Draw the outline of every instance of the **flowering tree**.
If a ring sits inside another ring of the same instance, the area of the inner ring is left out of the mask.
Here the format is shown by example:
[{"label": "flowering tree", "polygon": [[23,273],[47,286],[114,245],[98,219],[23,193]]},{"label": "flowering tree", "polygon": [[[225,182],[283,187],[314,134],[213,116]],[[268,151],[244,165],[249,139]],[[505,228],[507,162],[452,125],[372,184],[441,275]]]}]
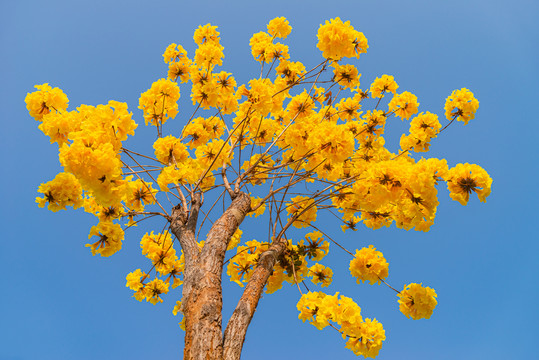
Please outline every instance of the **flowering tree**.
[{"label": "flowering tree", "polygon": [[[140,241],[142,252],[150,261],[146,269],[137,269],[127,275],[127,284],[137,300],[159,304],[170,290],[182,286],[182,296],[172,311],[184,315],[180,325],[185,331],[184,359],[239,359],[248,326],[263,292],[274,293],[286,282],[296,286],[301,294],[297,306],[300,318],[321,329],[329,326],[342,334],[347,346],[354,354],[375,358],[385,339],[384,328],[376,319],[362,318],[360,307],[350,298],[309,289],[328,286],[332,280],[332,270],[320,262],[329,252],[330,243],[350,258],[350,273],[360,283],[387,284],[388,262],[372,245],[352,252],[334,239],[316,221],[320,212],[333,213],[342,223],[342,231],[356,231],[359,223],[374,229],[392,225],[407,230],[428,231],[434,220],[438,203],[436,184],[446,182],[452,198],[465,206],[473,192],[484,202],[490,193],[492,179],[481,167],[465,163],[449,168],[445,159],[415,158],[414,153],[427,152],[431,141],[456,120],[466,123],[474,117],[479,103],[468,89],[455,90],[445,101],[445,127],[433,112],[418,113],[418,98],[408,91],[400,92],[393,76],[383,75],[362,91],[357,67],[342,60],[366,53],[368,46],[366,36],[338,18],[327,21],[318,30],[318,47],[322,52],[322,61],[308,71],[300,61],[290,61],[289,48],[276,40],[286,38],[292,29],[285,18],[275,18],[268,24],[267,31],[254,34],[250,42],[252,55],[261,65],[260,75],[239,87],[231,73],[216,70],[222,65],[223,51],[215,25],[200,26],[193,35],[198,48],[191,59],[181,45],[170,44],[162,57],[168,66],[167,78],[156,80],[138,101],[146,124],[157,128],[153,155],[128,150],[122,143],[138,128],[126,104],[111,100],[107,105],[82,106],[68,112],[68,97],[59,89],[43,84],[25,98],[30,115],[40,122],[39,129],[59,145],[59,159],[64,171],[39,187],[38,205],[56,212],[72,205],[96,216],[99,222],[89,230],[91,254],[109,257],[121,249],[125,230],[150,217],[162,217],[163,227],[145,234]],[[435,290],[413,282],[396,291],[400,312],[414,320],[430,317],[437,303]],[[225,328],[222,323],[222,271],[245,290]],[[385,146],[384,134],[386,122],[393,117],[410,120],[409,134],[401,135],[399,152],[393,154]],[[178,116],[179,85],[189,83],[194,112],[182,111],[183,130],[166,136],[166,122]],[[248,216],[267,223],[267,230],[245,235],[240,228]]]}]

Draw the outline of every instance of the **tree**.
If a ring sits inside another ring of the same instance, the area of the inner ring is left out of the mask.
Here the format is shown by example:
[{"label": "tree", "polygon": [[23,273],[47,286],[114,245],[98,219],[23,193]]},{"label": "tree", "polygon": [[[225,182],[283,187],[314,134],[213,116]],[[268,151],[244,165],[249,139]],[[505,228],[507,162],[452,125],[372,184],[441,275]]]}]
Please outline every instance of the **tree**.
[{"label": "tree", "polygon": [[[93,214],[100,220],[89,232],[91,253],[107,257],[121,250],[125,230],[151,217],[162,217],[164,224],[161,231],[146,233],[141,240],[142,253],[151,261],[146,270],[137,269],[127,275],[127,286],[134,291],[134,298],[157,304],[169,290],[182,286],[182,297],[173,312],[183,314],[182,327],[185,331],[184,359],[239,359],[248,327],[263,292],[272,293],[280,289],[285,281],[297,287],[301,295],[297,305],[300,319],[309,321],[320,330],[329,326],[340,332],[346,340],[346,347],[358,355],[376,357],[386,336],[382,324],[375,319],[362,318],[359,306],[349,297],[310,291],[306,279],[325,288],[332,280],[332,270],[319,262],[329,253],[330,242],[350,256],[350,271],[359,283],[387,284],[388,262],[372,245],[352,253],[330,236],[329,231],[316,224],[318,213],[332,214],[342,222],[342,231],[355,231],[360,221],[374,230],[394,223],[399,229],[428,231],[434,220],[438,203],[436,185],[445,180],[452,198],[465,206],[473,192],[484,202],[490,193],[491,179],[482,167],[465,163],[449,168],[446,160],[433,158],[416,160],[412,154],[429,150],[430,141],[457,120],[465,123],[474,118],[479,103],[468,89],[455,90],[446,100],[445,117],[449,121],[443,128],[436,114],[418,111],[417,97],[408,91],[400,92],[392,75],[377,77],[369,89],[361,90],[359,69],[342,61],[366,53],[369,45],[364,35],[336,17],[318,28],[318,46],[324,59],[308,71],[303,63],[290,61],[289,48],[276,40],[287,37],[292,29],[285,18],[272,19],[266,30],[253,35],[250,42],[253,58],[261,64],[260,75],[239,87],[231,73],[215,70],[222,65],[223,52],[216,26],[200,26],[193,35],[198,47],[192,60],[181,45],[170,44],[163,55],[168,67],[167,78],[156,80],[138,101],[147,125],[156,127],[153,156],[128,149],[122,143],[138,128],[126,104],[111,100],[107,105],[83,106],[67,112],[68,100],[63,91],[45,84],[36,86],[38,91],[27,94],[26,101],[30,115],[40,122],[39,128],[59,146],[59,160],[65,171],[39,187],[38,205],[56,211],[72,206]],[[413,282],[397,292],[400,312],[413,319],[429,318],[437,304],[435,290]],[[245,288],[229,322],[222,328],[222,274],[225,268],[230,280]],[[179,134],[165,135],[166,122],[178,116],[179,85],[190,82],[194,113],[182,117],[185,124]],[[410,132],[400,138],[400,152],[394,153],[385,148],[384,132],[387,119],[393,116],[410,120]],[[267,220],[268,232],[253,233],[261,242],[239,230],[247,216]]]}]

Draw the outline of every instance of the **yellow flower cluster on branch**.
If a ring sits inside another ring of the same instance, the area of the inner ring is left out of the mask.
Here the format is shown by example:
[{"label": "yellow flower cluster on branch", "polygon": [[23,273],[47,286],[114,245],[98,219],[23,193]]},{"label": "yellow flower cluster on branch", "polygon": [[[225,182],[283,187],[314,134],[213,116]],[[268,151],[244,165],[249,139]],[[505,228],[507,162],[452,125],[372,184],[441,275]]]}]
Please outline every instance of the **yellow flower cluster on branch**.
[{"label": "yellow flower cluster on branch", "polygon": [[178,113],[178,106],[177,102],[180,97],[180,91],[178,85],[174,82],[168,79],[160,79],[152,84],[151,88],[147,91],[141,94],[139,101],[139,109],[143,109],[146,126],[149,123],[155,126],[162,126],[169,118],[174,119]]},{"label": "yellow flower cluster on branch", "polygon": [[401,149],[406,150],[412,149],[417,152],[425,152],[429,150],[430,142],[431,139],[436,137],[441,127],[441,125],[438,120],[438,116],[429,112],[422,113],[412,119],[410,126],[410,135],[401,135],[400,143]]},{"label": "yellow flower cluster on branch", "polygon": [[398,302],[400,311],[409,318],[416,320],[425,318],[426,319],[430,318],[437,303],[436,299],[437,295],[435,291],[429,287],[423,287],[422,284],[412,283],[408,285],[405,285],[403,290],[398,294],[399,298]]},{"label": "yellow flower cluster on branch", "polygon": [[54,212],[59,210],[63,210],[68,206],[72,206],[75,210],[83,205],[82,188],[75,176],[69,173],[61,172],[53,180],[39,186],[38,191],[45,196],[41,198],[35,198],[40,208],[46,205],[48,209]]},{"label": "yellow flower cluster on branch", "polygon": [[385,339],[385,332],[381,323],[374,319],[363,319],[361,315],[361,309],[353,300],[338,293],[332,296],[326,294],[321,292],[309,292],[302,295],[297,305],[298,312],[300,310],[299,319],[304,321],[307,320],[318,329],[321,330],[330,325],[330,321],[339,326],[338,330],[347,341],[346,347],[355,353],[355,354],[373,358],[377,356],[382,347],[382,343]]},{"label": "yellow flower cluster on branch", "polygon": [[98,254],[104,257],[107,257],[115,253],[121,249],[124,236],[124,232],[119,224],[115,224],[111,222],[106,221],[104,222],[99,222],[97,226],[93,226],[88,237],[90,239],[95,236],[99,238],[99,240],[91,244],[87,244],[86,247],[90,247],[93,255]]},{"label": "yellow flower cluster on branch", "polygon": [[446,99],[445,110],[445,115],[448,120],[452,120],[455,116],[458,121],[463,121],[466,126],[469,120],[474,119],[476,111],[477,111],[479,104],[478,100],[476,99],[471,91],[465,88],[463,88],[459,90],[454,90],[450,96]]},{"label": "yellow flower cluster on branch", "polygon": [[449,170],[444,178],[447,182],[448,188],[450,192],[450,197],[466,206],[469,199],[469,195],[473,192],[475,192],[481,202],[486,202],[486,197],[490,196],[491,190],[492,179],[485,170],[478,165],[465,163],[466,164],[459,164]]},{"label": "yellow flower cluster on branch", "polygon": [[393,76],[389,75],[382,75],[382,77],[375,79],[371,85],[370,90],[371,96],[375,98],[380,98],[389,92],[393,93],[395,95],[397,90],[399,86],[395,81]]},{"label": "yellow flower cluster on branch", "polygon": [[325,24],[320,26],[317,36],[318,38],[317,48],[323,52],[323,57],[335,60],[339,60],[344,57],[354,57],[359,58],[361,53],[366,53],[368,48],[367,40],[363,33],[357,31],[351,26],[349,21],[344,22],[338,17],[325,22]]},{"label": "yellow flower cluster on branch", "polygon": [[291,199],[291,203],[287,206],[286,210],[294,219],[292,225],[298,228],[308,227],[310,223],[316,221],[317,213],[317,206],[315,205],[313,200],[307,197],[298,196]]},{"label": "yellow flower cluster on branch", "polygon": [[32,93],[28,93],[25,99],[26,105],[30,115],[38,121],[42,120],[43,116],[52,112],[60,112],[67,109],[69,100],[63,91],[57,87],[53,88],[46,83],[44,84],[35,86],[38,91]]},{"label": "yellow flower cluster on branch", "polygon": [[372,284],[378,284],[388,276],[388,264],[382,253],[374,248],[372,244],[367,248],[362,248],[361,250],[357,250],[353,260],[350,262],[350,266],[349,268],[352,275],[357,278],[357,282],[358,284],[364,281],[368,281]]}]

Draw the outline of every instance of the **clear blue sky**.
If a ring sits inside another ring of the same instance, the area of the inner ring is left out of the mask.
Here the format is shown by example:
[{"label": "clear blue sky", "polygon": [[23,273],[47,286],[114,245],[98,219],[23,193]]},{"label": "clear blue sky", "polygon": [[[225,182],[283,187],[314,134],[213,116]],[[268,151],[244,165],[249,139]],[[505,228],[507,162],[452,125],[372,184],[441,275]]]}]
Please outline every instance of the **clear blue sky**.
[{"label": "clear blue sky", "polygon": [[[421,110],[443,114],[444,99],[455,89],[470,88],[481,103],[476,118],[465,127],[458,123],[433,142],[431,156],[446,157],[450,165],[464,161],[482,165],[494,179],[492,194],[485,205],[474,199],[466,208],[451,200],[442,188],[436,223],[429,233],[407,232],[393,228],[375,231],[364,228],[345,235],[329,220],[327,230],[351,249],[371,244],[383,251],[390,264],[389,282],[399,289],[404,283],[421,282],[437,290],[439,304],[430,320],[407,320],[399,311],[393,291],[381,286],[357,285],[348,273],[348,259],[334,249],[330,262],[338,278],[327,292],[337,291],[358,301],[365,317],[375,317],[385,325],[387,339],[378,359],[530,359],[536,357],[539,316],[537,308],[539,243],[537,233],[538,124],[537,120],[539,37],[537,1],[464,0],[446,1],[226,1],[147,1],[1,1],[0,57],[2,125],[0,188],[2,192],[0,258],[3,280],[0,302],[0,359],[181,359],[184,336],[171,312],[179,293],[171,293],[160,306],[136,302],[125,285],[125,274],[145,264],[138,245],[143,228],[128,234],[122,251],[109,259],[93,257],[84,245],[95,219],[79,210],[55,213],[38,208],[34,202],[38,185],[53,178],[59,170],[56,145],[51,145],[25,110],[24,97],[35,85],[47,82],[64,90],[70,99],[70,110],[82,104],[98,105],[112,99],[126,102],[142,128],[142,114],[137,108],[139,95],[167,72],[161,56],[168,43],[177,42],[194,54],[193,31],[200,24],[218,25],[225,51],[224,70],[232,72],[241,83],[257,75],[258,66],[252,59],[248,45],[251,34],[264,30],[270,18],[286,16],[294,29],[288,40],[292,58],[314,65],[322,58],[315,46],[318,25],[335,16],[349,21],[369,39],[370,49],[358,62],[364,87],[380,74],[393,74],[402,89],[418,95]],[[328,328],[321,332],[297,319],[296,303],[299,297],[295,288],[290,287],[263,297],[248,332],[243,359],[355,359],[337,333]],[[225,279],[225,322],[232,311],[240,292]],[[246,224],[244,230],[257,239],[254,226]],[[394,121],[397,137],[406,127]],[[185,89],[182,98],[189,107]]]}]

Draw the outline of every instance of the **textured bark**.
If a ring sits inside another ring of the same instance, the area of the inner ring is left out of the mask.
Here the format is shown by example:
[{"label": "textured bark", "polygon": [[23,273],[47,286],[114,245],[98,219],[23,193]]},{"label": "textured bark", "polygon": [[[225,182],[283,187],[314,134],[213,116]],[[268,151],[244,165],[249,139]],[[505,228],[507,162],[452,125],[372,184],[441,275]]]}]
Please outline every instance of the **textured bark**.
[{"label": "textured bark", "polygon": [[236,360],[240,359],[242,348],[247,330],[265,286],[272,272],[277,258],[283,253],[286,248],[286,242],[281,240],[272,244],[269,249],[262,254],[254,271],[227,325],[224,336],[224,342],[223,359],[230,360]]},{"label": "textured bark", "polygon": [[[214,223],[207,236],[203,249],[199,252],[194,236],[194,230],[196,226],[196,219],[192,221],[193,210],[188,218],[178,209],[178,227],[171,224],[171,228],[175,235],[179,237],[183,249],[185,243],[186,262],[182,304],[182,312],[185,318],[185,340],[184,359],[206,360],[211,359],[223,359],[222,311],[222,295],[221,278],[225,253],[230,239],[244,219],[250,208],[250,197],[243,192],[239,192],[223,215]],[[193,241],[197,249],[192,249]],[[188,261],[187,251],[190,252]],[[172,218],[174,223],[174,210]],[[175,229],[179,229],[176,235]]]}]

